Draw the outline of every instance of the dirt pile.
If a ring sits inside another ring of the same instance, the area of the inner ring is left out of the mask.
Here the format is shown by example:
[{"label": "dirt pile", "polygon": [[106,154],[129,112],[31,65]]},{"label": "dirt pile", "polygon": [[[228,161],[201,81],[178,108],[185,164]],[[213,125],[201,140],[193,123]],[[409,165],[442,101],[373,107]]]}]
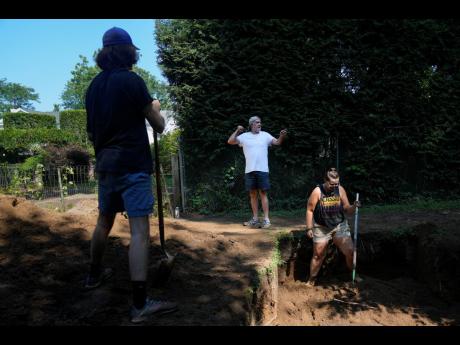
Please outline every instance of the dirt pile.
[{"label": "dirt pile", "polygon": [[[53,211],[54,205],[49,206],[51,210],[39,208],[30,201],[8,196],[0,196],[0,325],[129,325],[128,312],[131,305],[131,285],[128,268],[129,224],[123,216],[117,215],[110,237],[104,262],[115,269],[115,275],[108,284],[94,291],[86,292],[81,289],[89,262],[89,242],[97,217],[97,202],[93,200],[75,201],[74,205],[65,213]],[[169,282],[161,288],[149,287],[148,292],[151,296],[178,301],[180,309],[177,313],[151,320],[147,325],[243,325],[247,323],[248,308],[245,293],[257,274],[258,268],[266,264],[273,248],[273,237],[277,230],[263,231],[243,227],[240,222],[229,219],[207,219],[198,217],[191,219],[165,219],[166,240],[167,250],[178,256]],[[151,271],[155,268],[157,260],[160,256],[157,218],[151,218]]]}]

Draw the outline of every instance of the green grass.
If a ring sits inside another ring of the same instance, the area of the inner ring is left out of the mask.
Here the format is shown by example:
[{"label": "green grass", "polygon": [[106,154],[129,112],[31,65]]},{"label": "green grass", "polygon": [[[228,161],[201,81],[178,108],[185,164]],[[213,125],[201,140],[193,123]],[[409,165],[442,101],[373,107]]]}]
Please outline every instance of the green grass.
[{"label": "green grass", "polygon": [[456,209],[460,208],[460,200],[446,200],[424,199],[419,199],[415,200],[403,202],[397,204],[381,205],[370,205],[370,206],[361,208],[360,212],[364,214],[371,214],[393,212],[407,212],[421,210],[437,210],[452,209]]},{"label": "green grass", "polygon": [[[248,205],[247,209],[241,210],[230,210],[223,212],[217,212],[212,215],[218,217],[228,217],[237,218],[243,220],[247,220],[251,218],[251,211],[249,205]],[[298,209],[296,210],[270,210],[270,217],[276,217],[285,218],[292,217],[296,218],[305,216],[305,209]],[[260,209],[259,214],[259,218],[263,217],[263,214]]]},{"label": "green grass", "polygon": [[[364,203],[362,208],[360,208],[360,214],[375,214],[395,212],[408,212],[420,210],[437,210],[460,209],[460,200],[444,200],[424,198],[420,198],[393,204],[379,204],[369,205]],[[297,218],[305,217],[306,208],[302,208],[294,210],[270,210],[270,217],[289,218]],[[230,210],[223,212],[215,213],[214,216],[228,216],[241,219],[251,218],[251,212],[248,204],[247,209],[241,210]]]},{"label": "green grass", "polygon": [[258,280],[260,281],[264,275],[272,275],[275,268],[281,266],[286,263],[282,258],[280,247],[280,242],[286,238],[292,240],[293,238],[293,234],[287,230],[283,230],[275,235],[274,242],[274,247],[270,259],[269,265],[258,270]]}]

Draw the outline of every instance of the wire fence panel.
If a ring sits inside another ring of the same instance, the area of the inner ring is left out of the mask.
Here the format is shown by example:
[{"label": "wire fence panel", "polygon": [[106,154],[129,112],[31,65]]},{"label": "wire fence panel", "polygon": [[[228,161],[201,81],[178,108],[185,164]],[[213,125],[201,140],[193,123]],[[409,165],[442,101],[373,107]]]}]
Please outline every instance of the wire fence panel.
[{"label": "wire fence panel", "polygon": [[[64,196],[79,194],[97,194],[97,178],[92,168],[88,166],[77,166],[69,167],[49,166],[45,167],[40,165],[33,169],[23,169],[18,165],[4,165],[0,167],[0,192],[7,194],[11,194],[37,200],[51,198],[60,197],[62,192]],[[61,176],[61,181],[59,181],[59,173]]]},{"label": "wire fence panel", "polygon": [[[39,166],[34,169],[24,169],[17,165],[0,165],[0,193],[25,197],[26,199],[41,200],[51,198],[56,198],[61,196],[61,190],[64,197],[79,194],[98,194],[97,176],[93,168],[88,166],[75,166],[71,167],[55,166]],[[171,174],[163,174],[163,181],[166,185],[166,202],[174,194],[174,190]],[[155,175],[152,175],[152,185],[154,192],[156,189],[156,184]],[[61,181],[59,181],[59,173],[61,176]]]}]

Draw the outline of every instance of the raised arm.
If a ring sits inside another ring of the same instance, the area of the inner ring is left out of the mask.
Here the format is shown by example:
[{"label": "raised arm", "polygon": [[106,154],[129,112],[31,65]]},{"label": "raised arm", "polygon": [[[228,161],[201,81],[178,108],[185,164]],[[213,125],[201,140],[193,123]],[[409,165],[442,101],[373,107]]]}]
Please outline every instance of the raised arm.
[{"label": "raised arm", "polygon": [[161,116],[160,111],[160,103],[158,100],[154,100],[143,109],[143,113],[149,123],[156,132],[161,133],[164,131],[165,125],[165,121],[163,117]]},{"label": "raised arm", "polygon": [[285,138],[287,134],[287,130],[285,129],[284,129],[280,131],[280,134],[278,139],[273,138],[275,139],[272,140],[272,145],[281,145]]},{"label": "raised arm", "polygon": [[228,142],[228,144],[234,145],[239,144],[237,137],[240,133],[244,131],[244,127],[243,127],[239,125],[235,131],[235,132],[232,133],[227,142]]}]

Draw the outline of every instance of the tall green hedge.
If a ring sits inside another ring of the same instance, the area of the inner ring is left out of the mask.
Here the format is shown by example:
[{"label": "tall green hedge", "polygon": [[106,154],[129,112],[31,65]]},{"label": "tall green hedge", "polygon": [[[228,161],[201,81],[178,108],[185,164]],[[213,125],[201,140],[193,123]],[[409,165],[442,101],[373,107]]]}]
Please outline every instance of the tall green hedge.
[{"label": "tall green hedge", "polygon": [[60,112],[60,128],[67,131],[74,133],[78,139],[79,143],[83,144],[87,147],[89,144],[86,129],[86,110],[65,110]]},{"label": "tall green hedge", "polygon": [[[265,19],[261,20],[226,20],[177,19],[156,21],[156,38],[159,49],[159,63],[169,82],[182,135],[186,166],[187,187],[199,198],[212,190],[229,200],[234,196],[247,203],[243,182],[244,162],[241,149],[227,144],[227,139],[239,124],[246,127],[250,115],[259,115],[262,119],[262,128],[277,137],[282,128],[288,128],[288,137],[282,146],[270,149],[269,162],[272,183],[271,204],[275,208],[304,207],[309,192],[320,181],[324,168],[336,165],[338,160],[343,183],[352,198],[356,191],[367,201],[386,202],[416,195],[454,195],[460,193],[460,120],[460,55],[460,23],[455,20],[374,20],[356,19],[302,20]],[[220,209],[227,207],[222,197]]]},{"label": "tall green hedge", "polygon": [[44,145],[51,145],[62,146],[77,142],[77,137],[71,132],[54,128],[50,129],[46,128],[39,128],[35,129],[8,129],[0,130],[0,162],[16,163],[24,161],[28,157],[34,154],[38,153],[40,147]]},{"label": "tall green hedge", "polygon": [[9,112],[4,114],[4,129],[10,129],[14,128],[18,129],[39,128],[56,128],[56,118],[52,115],[33,113],[11,113]]}]

